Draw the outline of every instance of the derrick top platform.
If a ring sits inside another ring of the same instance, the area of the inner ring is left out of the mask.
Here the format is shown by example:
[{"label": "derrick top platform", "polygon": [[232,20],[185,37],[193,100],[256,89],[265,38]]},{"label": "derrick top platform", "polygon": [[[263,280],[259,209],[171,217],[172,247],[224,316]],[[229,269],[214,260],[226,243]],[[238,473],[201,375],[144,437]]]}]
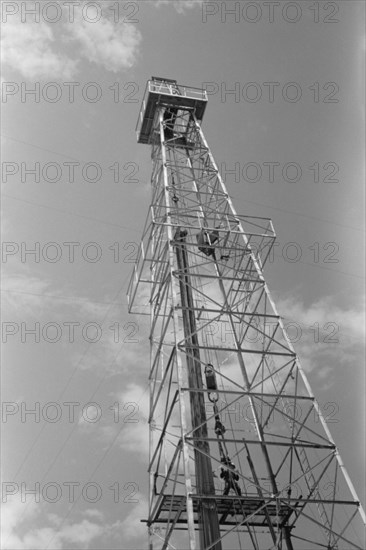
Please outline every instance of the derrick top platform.
[{"label": "derrick top platform", "polygon": [[148,144],[152,143],[154,117],[158,107],[162,105],[178,108],[188,108],[193,110],[197,119],[201,122],[208,100],[206,91],[202,89],[178,84],[176,80],[169,79],[158,77],[153,77],[147,83],[136,127],[137,137],[138,143]]}]

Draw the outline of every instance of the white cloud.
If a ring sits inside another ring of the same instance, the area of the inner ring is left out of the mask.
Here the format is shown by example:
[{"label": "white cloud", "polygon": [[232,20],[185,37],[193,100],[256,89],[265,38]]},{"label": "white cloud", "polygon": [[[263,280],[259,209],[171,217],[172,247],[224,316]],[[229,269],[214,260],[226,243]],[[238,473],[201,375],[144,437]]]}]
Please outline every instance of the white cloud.
[{"label": "white cloud", "polygon": [[101,521],[102,521],[104,520],[104,516],[102,512],[96,509],[86,509],[84,513],[85,516],[92,517],[100,520]]},{"label": "white cloud", "polygon": [[116,73],[121,70],[131,68],[136,62],[139,45],[141,41],[141,35],[135,26],[130,23],[122,23],[116,24],[105,18],[93,24],[84,19],[80,18],[72,23],[66,24],[65,29],[67,32],[65,39],[75,41],[78,51],[90,62],[101,65],[106,69]]},{"label": "white cloud", "polygon": [[[141,34],[133,23],[114,22],[107,9],[103,10],[103,16],[99,21],[93,22],[84,17],[81,8],[74,13],[74,20],[70,20],[66,8],[63,8],[63,18],[57,26],[47,23],[41,18],[39,22],[28,20],[21,22],[19,14],[17,18],[8,18],[7,22],[2,26],[2,62],[11,69],[16,70],[25,78],[34,79],[38,78],[43,79],[49,78],[70,80],[76,76],[80,63],[83,58],[104,68],[109,71],[116,72],[126,69],[130,69],[136,62],[141,40]],[[73,42],[73,56],[67,54],[65,46],[68,42]]]},{"label": "white cloud", "polygon": [[[149,451],[149,427],[147,422],[149,407],[148,390],[144,391],[144,387],[132,382],[126,386],[125,391],[117,393],[110,394],[111,399],[108,406],[112,410],[102,409],[106,413],[101,415],[100,422],[87,421],[86,417],[80,415],[78,423],[78,428],[82,434],[96,438],[101,442],[102,449],[106,451],[116,440],[116,443],[122,451],[132,453],[143,461],[147,462]],[[94,415],[96,411],[92,408],[86,414]],[[114,404],[112,408],[109,406],[112,401]]]},{"label": "white cloud", "polygon": [[[93,523],[87,519],[72,524],[65,522],[62,526],[62,519],[54,514],[50,514],[45,516],[41,521],[48,521],[49,525],[41,527],[34,527],[35,522],[39,522],[43,507],[35,502],[23,503],[18,499],[12,499],[2,506],[3,527],[2,532],[2,547],[8,550],[32,550],[36,548],[48,548],[51,550],[60,550],[63,548],[67,548],[72,544],[79,545],[83,548],[87,548],[91,541],[102,534],[110,528],[104,525]],[[30,522],[33,526],[21,535],[20,532],[24,530],[24,526],[29,524]]]},{"label": "white cloud", "polygon": [[[61,313],[63,313],[66,305],[68,313],[73,309],[81,317],[90,320],[100,320],[112,307],[110,297],[102,297],[100,303],[89,300],[88,297],[78,296],[73,293],[68,284],[62,289],[58,286],[57,289],[50,278],[42,278],[36,270],[23,263],[18,264],[15,270],[10,261],[3,271],[2,290],[3,306],[12,314],[30,315],[35,314],[39,317],[46,314],[49,316],[51,312],[57,316]],[[20,258],[14,256],[14,260]]]},{"label": "white cloud", "polygon": [[[119,395],[119,401],[126,409],[124,416],[126,421],[123,427],[119,440],[120,447],[126,451],[136,453],[142,460],[146,460],[149,452],[149,427],[147,422],[149,413],[149,407],[148,392],[144,392],[144,388],[134,383],[130,383],[123,392]],[[125,405],[132,404],[129,408]]]},{"label": "white cloud", "polygon": [[[118,440],[119,445],[122,451],[132,453],[140,460],[146,464],[149,458],[149,426],[148,422],[149,414],[149,394],[147,389],[144,393],[144,388],[134,383],[127,384],[126,390],[119,395],[119,402],[124,404],[129,403],[134,403],[136,412],[133,417],[138,419],[138,423],[125,423]],[[169,465],[176,449],[176,445],[181,435],[179,406],[177,404],[173,409],[167,429],[168,434],[164,439],[164,446],[162,460],[166,465]],[[167,387],[162,392],[154,412],[154,421],[156,428],[152,433],[152,448],[155,449],[161,434],[164,421],[165,409],[165,401],[167,398]],[[124,414],[125,418],[127,413],[132,413],[133,408],[129,408]]]},{"label": "white cloud", "polygon": [[158,7],[162,5],[171,5],[175,8],[178,13],[183,14],[187,9],[191,9],[197,6],[201,6],[202,4],[202,0],[157,0],[155,4],[157,8]]},{"label": "white cloud", "polygon": [[68,542],[82,545],[83,548],[87,547],[92,540],[97,537],[103,534],[104,530],[102,525],[93,523],[85,519],[81,521],[81,522],[63,526],[61,530],[55,533],[55,537],[56,541]]},{"label": "white cloud", "polygon": [[23,265],[19,268],[17,274],[8,268],[3,274],[3,289],[2,294],[3,304],[3,308],[8,310],[8,313],[26,315],[30,315],[36,311],[43,310],[48,307],[52,307],[54,304],[53,296],[57,297],[60,294],[51,289],[50,282],[35,275]]},{"label": "white cloud", "polygon": [[319,329],[329,333],[331,332],[331,327],[326,327],[326,323],[333,323],[339,327],[339,338],[345,346],[349,345],[356,340],[360,341],[364,338],[365,332],[364,307],[364,300],[360,300],[360,307],[344,309],[337,305],[333,297],[329,296],[321,299],[307,307],[297,298],[293,297],[289,297],[276,301],[280,315],[285,315],[285,325],[288,320],[304,324],[308,329],[316,323],[319,323]]},{"label": "white cloud", "polygon": [[54,34],[50,26],[43,21],[38,23],[32,22],[23,23],[17,20],[9,19],[2,27],[2,52],[1,57],[4,64],[18,71],[26,78],[58,78],[71,79],[75,74],[77,65],[77,61],[70,59],[66,55],[53,51],[52,44],[55,41]]},{"label": "white cloud", "polygon": [[[125,390],[119,393],[113,395],[113,400],[119,403],[118,416],[119,422],[100,425],[97,435],[105,445],[106,450],[115,439],[120,449],[124,452],[132,453],[139,460],[145,463],[148,461],[149,453],[149,426],[148,422],[149,412],[149,397],[148,388],[132,382],[127,384]],[[169,434],[164,452],[165,460],[169,463],[174,453],[176,444],[180,435],[179,423],[180,424],[178,405],[172,412],[169,428]],[[154,414],[156,423],[155,435],[153,445],[155,445],[160,436],[164,417],[164,400],[166,396],[163,391]],[[91,432],[92,428],[84,423],[80,423],[80,427],[86,432]]]},{"label": "white cloud", "polygon": [[147,518],[148,508],[148,504],[146,498],[140,498],[139,502],[131,511],[128,515],[122,522],[122,531],[127,539],[135,538],[142,535],[146,535],[146,524],[141,523],[141,518]]},{"label": "white cloud", "polygon": [[351,307],[344,309],[336,304],[336,297],[325,297],[306,307],[298,298],[292,296],[277,300],[279,314],[283,316],[285,328],[291,320],[297,328],[297,334],[295,329],[288,327],[289,336],[304,368],[308,372],[313,371],[323,386],[327,388],[332,379],[331,374],[338,365],[363,362],[363,345],[365,334],[365,326],[363,300],[360,300],[359,308]]},{"label": "white cloud", "polygon": [[141,522],[141,519],[147,519],[148,511],[148,502],[146,498],[140,496],[139,501],[132,509],[128,515],[121,521],[116,522],[110,527],[110,531],[119,541],[122,534],[124,542],[138,538],[146,540],[146,524]]},{"label": "white cloud", "polygon": [[[124,321],[119,322],[115,319],[121,319],[124,312],[119,303],[113,303],[113,298],[104,295],[100,296],[100,302],[91,300],[86,296],[77,295],[67,282],[65,287],[55,286],[54,282],[47,277],[43,278],[36,271],[23,264],[18,265],[16,270],[10,262],[3,275],[2,302],[2,309],[8,323],[18,323],[18,331],[14,337],[11,336],[11,328],[9,324],[9,341],[20,337],[19,325],[21,321],[26,323],[35,318],[42,328],[48,322],[58,323],[62,336],[60,342],[65,344],[64,348],[71,364],[77,365],[80,370],[104,371],[107,376],[123,372],[132,372],[138,377],[145,366],[149,347],[144,325],[141,320],[135,321],[133,317],[125,317]],[[69,345],[71,334],[65,323],[70,321],[78,323],[74,331],[74,346]],[[90,323],[97,323],[86,332],[89,339],[98,338],[94,344],[83,337],[83,330]],[[84,349],[80,358],[80,345]],[[84,351],[89,342],[89,350]]]}]

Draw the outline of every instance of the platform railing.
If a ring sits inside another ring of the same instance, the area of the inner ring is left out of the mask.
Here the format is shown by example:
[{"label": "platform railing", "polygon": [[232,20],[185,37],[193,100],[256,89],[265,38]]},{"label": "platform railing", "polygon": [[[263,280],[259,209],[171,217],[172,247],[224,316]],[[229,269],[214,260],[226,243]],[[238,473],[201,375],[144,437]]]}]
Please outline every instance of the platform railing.
[{"label": "platform railing", "polygon": [[180,95],[185,97],[207,101],[207,91],[203,89],[190,86],[180,85],[172,83],[161,81],[161,82],[150,80],[147,84],[147,91],[158,93],[162,93],[168,95]]},{"label": "platform railing", "polygon": [[202,101],[208,101],[207,91],[203,89],[190,86],[182,85],[160,81],[149,80],[146,85],[143,99],[136,126],[136,133],[138,138],[142,125],[147,104],[148,97],[150,93],[162,94],[172,96],[179,96]]}]

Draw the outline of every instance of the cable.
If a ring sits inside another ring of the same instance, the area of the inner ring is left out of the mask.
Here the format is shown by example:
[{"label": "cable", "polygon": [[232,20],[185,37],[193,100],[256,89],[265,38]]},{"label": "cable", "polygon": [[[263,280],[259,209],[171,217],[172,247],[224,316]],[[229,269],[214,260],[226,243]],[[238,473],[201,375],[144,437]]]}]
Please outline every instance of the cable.
[{"label": "cable", "polygon": [[111,226],[134,231],[141,234],[141,231],[129,226],[125,226],[102,220],[80,214],[63,209],[58,208],[48,205],[41,204],[33,201],[31,201],[17,197],[12,196],[5,193],[2,193],[3,196],[9,198],[35,206],[44,208],[56,211],[81,218]]},{"label": "cable", "polygon": [[126,303],[111,302],[93,301],[89,300],[81,301],[81,298],[74,297],[70,296],[54,296],[46,294],[38,293],[33,293],[24,291],[5,289],[0,289],[1,292],[5,292],[19,294],[24,294],[28,295],[37,296],[53,299],[59,299],[73,301],[73,300],[78,301],[83,304],[86,303],[98,304],[113,305],[117,306],[120,305],[126,305]]},{"label": "cable", "polygon": [[[257,205],[287,213],[306,218],[315,220],[334,225],[338,225],[338,226],[347,228],[362,232],[364,232],[364,229],[344,224],[338,222],[334,222],[326,219],[299,213],[293,211],[272,206],[262,203],[245,199],[245,203],[246,202]],[[232,198],[239,200],[238,197],[231,195]]]},{"label": "cable", "polygon": [[[72,159],[77,161],[80,162],[80,159],[78,159],[70,155],[65,154],[54,151],[35,144],[22,140],[21,140],[5,135],[2,134],[1,137],[4,138],[9,139],[16,142],[31,146],[32,147],[49,152],[50,152],[59,156]],[[83,160],[82,162],[87,162]]]},{"label": "cable", "polygon": [[[93,343],[89,343],[81,357],[77,363],[73,371],[69,377],[63,389],[59,395],[57,400],[60,400],[68,387],[69,387],[71,381],[74,377],[78,370],[80,365],[90,348]],[[18,475],[26,461],[30,455],[34,447],[48,424],[44,422],[43,426],[34,440],[31,446],[26,454],[23,459],[14,476],[14,480]],[[116,299],[127,281],[127,278],[131,275],[127,274],[129,275],[126,277],[116,295]],[[103,323],[104,323],[109,313],[110,313],[111,307],[109,307],[103,319]]]},{"label": "cable", "polygon": [[[57,459],[68,442],[78,425],[76,423],[62,444],[51,464],[43,475],[41,481],[43,481],[55,463]],[[15,479],[19,473],[47,425],[45,422],[37,435],[13,478]],[[58,398],[60,400],[78,369],[81,362],[85,356],[89,349],[91,344],[90,343],[81,357]],[[124,426],[122,426],[116,436],[89,478],[88,482],[99,467],[120,433]],[[90,402],[107,377],[107,369],[104,377],[99,382],[89,399]],[[149,382],[148,382],[137,404],[140,403],[148,387]],[[74,502],[72,507],[70,508],[61,525],[60,528],[73,507],[79,499],[81,494],[78,499]],[[126,277],[120,288],[115,297],[119,295],[127,279]],[[114,358],[113,363],[121,352],[122,346]],[[108,315],[111,308],[109,309],[104,317],[103,322],[104,322]],[[19,521],[24,517],[27,507],[26,507]]]},{"label": "cable", "polygon": [[[122,426],[107,449],[90,475],[88,479],[87,484],[91,480],[109,452],[112,448],[115,442],[118,438],[124,426],[123,427],[123,423]],[[61,523],[59,524],[57,533],[59,532],[65,521],[68,517],[71,511],[74,507],[76,503],[81,499],[82,492],[77,499],[73,503],[64,517]],[[149,381],[148,381],[144,390],[137,404],[139,404],[147,390],[149,385]],[[49,540],[44,550],[48,550],[49,546],[53,540],[55,535]]]},{"label": "cable", "polygon": [[[365,278],[364,276],[355,274],[350,272],[346,272],[338,269],[336,269],[321,265],[319,263],[315,263],[307,262],[303,260],[298,260],[295,262],[289,262],[292,263],[300,263],[314,267],[316,267],[330,271],[340,273],[357,278],[359,278],[363,280]],[[274,254],[274,256],[279,258],[283,257],[278,254]]]}]

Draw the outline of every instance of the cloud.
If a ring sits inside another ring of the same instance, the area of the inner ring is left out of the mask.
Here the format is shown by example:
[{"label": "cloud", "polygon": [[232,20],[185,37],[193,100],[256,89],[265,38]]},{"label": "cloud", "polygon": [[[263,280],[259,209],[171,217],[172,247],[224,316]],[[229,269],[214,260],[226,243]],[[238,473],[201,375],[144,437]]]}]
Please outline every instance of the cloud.
[{"label": "cloud", "polygon": [[[126,386],[125,390],[119,393],[113,394],[113,400],[119,403],[118,415],[119,423],[110,423],[101,425],[97,434],[101,441],[106,444],[106,450],[114,440],[121,450],[125,453],[131,453],[140,461],[147,463],[149,455],[149,426],[148,422],[149,412],[149,399],[148,388],[131,381]],[[165,458],[169,464],[174,453],[176,444],[180,436],[180,424],[179,409],[177,405],[173,410],[169,425],[169,437],[166,438]],[[160,437],[164,418],[165,402],[167,390],[163,390],[154,414],[154,420],[156,427],[154,434],[153,446],[155,446]],[[85,424],[80,423],[80,429],[91,432],[92,428]]]},{"label": "cloud", "polygon": [[[2,506],[3,527],[2,534],[2,547],[8,550],[18,550],[40,548],[48,548],[51,550],[59,550],[63,548],[67,548],[72,544],[79,545],[83,548],[87,547],[93,539],[100,536],[109,529],[109,526],[93,523],[87,519],[83,519],[77,523],[66,523],[62,525],[62,519],[54,514],[44,514],[42,519],[40,516],[44,511],[43,507],[35,502],[23,503],[18,499],[13,498]],[[35,523],[41,521],[50,524],[46,526],[34,527]],[[33,526],[24,532],[24,527],[30,524]],[[20,534],[22,530],[24,534]],[[57,528],[61,525],[60,529]]]},{"label": "cloud", "polygon": [[103,521],[104,517],[103,513],[100,511],[96,509],[88,509],[83,512],[85,516],[91,517],[101,520],[99,521]]},{"label": "cloud", "polygon": [[[361,299],[358,307],[341,308],[336,302],[336,298],[331,296],[323,297],[315,303],[305,306],[297,297],[290,296],[277,300],[278,311],[284,318],[284,325],[288,327],[288,333],[298,354],[303,367],[307,372],[314,371],[324,389],[329,386],[332,371],[339,365],[345,365],[362,360],[363,352],[363,345],[365,334],[365,326],[363,300]],[[293,322],[293,328],[288,324]]]},{"label": "cloud", "polygon": [[101,511],[94,509],[83,510],[81,520],[73,522],[64,521],[63,517],[53,513],[48,513],[45,504],[37,504],[34,500],[23,504],[19,498],[11,497],[2,507],[2,533],[1,537],[2,547],[8,550],[33,550],[37,548],[46,548],[50,550],[59,550],[71,548],[89,548],[91,544],[95,545],[95,539],[100,539],[106,547],[112,547],[111,541],[117,541],[119,545],[129,541],[137,541],[138,548],[142,548],[146,537],[146,524],[141,523],[141,518],[147,518],[148,510],[148,504],[147,499],[139,494],[139,500],[122,520],[108,523]]},{"label": "cloud", "polygon": [[[55,28],[55,24],[48,24],[41,18],[39,22],[28,20],[21,22],[19,13],[17,18],[9,18],[2,28],[2,62],[13,70],[18,71],[24,77],[30,79],[44,79],[49,78],[70,80],[75,77],[80,67],[80,62],[85,59],[115,73],[128,69],[135,65],[139,51],[139,47],[142,37],[136,26],[128,22],[114,22],[111,18],[111,14],[105,9],[99,21],[93,22],[85,17],[81,8],[75,11],[73,21],[68,17],[66,8],[63,7],[63,18]],[[73,56],[66,54],[66,45],[71,42],[73,46]]]},{"label": "cloud", "polygon": [[[121,523],[120,521],[120,532],[123,533],[125,539],[128,540],[134,539],[142,536],[146,536],[146,524],[140,522],[142,518],[146,519],[148,514],[148,503],[146,498],[142,497],[139,502],[135,505],[131,511]],[[116,528],[116,523],[113,527]]]},{"label": "cloud", "polygon": [[26,78],[45,78],[70,79],[75,75],[77,66],[77,61],[69,58],[66,55],[53,51],[52,44],[55,40],[54,34],[50,26],[43,21],[38,23],[32,22],[23,23],[10,18],[2,27],[2,38],[1,42],[2,50],[1,58],[3,63],[12,69],[19,71]]},{"label": "cloud", "polygon": [[149,453],[149,427],[147,422],[149,413],[148,391],[144,392],[144,388],[135,383],[129,383],[123,392],[119,395],[118,400],[126,410],[124,417],[125,423],[119,439],[119,443],[122,450],[134,453],[145,461]]},{"label": "cloud", "polygon": [[116,24],[105,18],[93,24],[82,18],[80,18],[72,23],[66,24],[65,29],[67,33],[64,40],[69,41],[74,41],[81,55],[85,57],[88,61],[102,66],[107,70],[116,73],[124,69],[130,69],[136,62],[138,54],[138,50],[141,40],[141,34],[133,24],[129,23],[124,23]]},{"label": "cloud", "polygon": [[[146,540],[146,524],[141,522],[141,518],[146,519],[148,515],[148,501],[144,496],[140,496],[139,501],[131,510],[123,520],[119,520],[106,526],[106,535],[109,535],[119,542],[119,546],[121,543],[121,539],[123,543],[138,539],[140,543]],[[142,549],[142,545],[137,547]],[[122,548],[126,548],[125,544]]]},{"label": "cloud", "polygon": [[16,315],[21,314],[22,316],[31,315],[47,308],[53,308],[55,300],[52,298],[60,295],[59,291],[52,290],[50,282],[35,275],[23,264],[19,267],[18,272],[14,272],[11,268],[4,269],[3,278],[3,287],[2,292],[3,308],[7,310],[9,314]]},{"label": "cloud", "polygon": [[[110,394],[111,400],[108,405],[111,410],[110,403],[113,402],[113,412],[108,412],[100,417],[100,422],[87,421],[86,415],[79,417],[78,428],[82,434],[96,438],[100,441],[102,449],[106,451],[115,443],[124,452],[132,453],[145,462],[148,460],[149,450],[149,427],[147,422],[149,408],[148,389],[131,381],[126,387],[125,391],[116,393],[114,392]],[[91,418],[96,414],[92,407],[89,412]]]},{"label": "cloud", "polygon": [[304,324],[309,330],[315,323],[319,323],[319,330],[323,330],[323,332],[331,332],[331,327],[326,327],[326,323],[333,323],[339,327],[339,336],[345,346],[352,345],[351,342],[362,341],[365,335],[364,304],[364,300],[360,300],[360,307],[344,309],[337,305],[334,297],[330,296],[324,297],[309,306],[305,306],[298,298],[292,296],[278,300],[277,303],[279,313],[285,316],[285,321],[291,321]]},{"label": "cloud", "polygon": [[174,7],[178,13],[183,14],[184,14],[186,10],[202,5],[202,0],[156,0],[155,5],[156,7],[165,6],[169,5]]},{"label": "cloud", "polygon": [[68,543],[80,544],[83,548],[87,547],[92,540],[97,537],[103,535],[104,529],[102,525],[93,523],[85,519],[80,522],[67,525],[63,526],[61,530],[54,535],[57,544],[58,541]]},{"label": "cloud", "polygon": [[[78,370],[103,371],[108,376],[126,372],[133,373],[135,377],[139,377],[145,368],[149,348],[148,339],[146,334],[147,326],[143,319],[135,321],[133,316],[123,318],[123,306],[108,295],[102,294],[99,298],[94,295],[90,298],[86,295],[78,295],[68,281],[63,288],[47,277],[42,276],[25,264],[18,265],[16,269],[9,263],[3,275],[2,304],[7,323],[18,323],[18,332],[11,336],[11,325],[6,325],[9,329],[9,342],[20,338],[20,323],[40,323],[40,331],[49,322],[58,323],[61,336],[60,345],[64,344],[64,352],[68,359],[69,364],[77,365]],[[70,332],[69,322],[77,323]],[[71,338],[74,338],[74,345],[70,346]],[[96,302],[91,298],[97,298]]]},{"label": "cloud", "polygon": [[56,310],[56,315],[62,313],[66,306],[68,314],[73,309],[77,312],[79,317],[85,318],[89,320],[97,320],[103,317],[110,308],[115,307],[109,297],[102,297],[100,303],[89,300],[87,296],[78,296],[70,289],[70,285],[66,284],[64,288],[56,287],[54,283],[49,278],[39,275],[36,269],[32,269],[23,262],[14,267],[9,263],[3,271],[3,287],[2,291],[3,305],[13,315],[35,315],[39,317],[45,315],[55,314],[55,306],[58,306]]}]

